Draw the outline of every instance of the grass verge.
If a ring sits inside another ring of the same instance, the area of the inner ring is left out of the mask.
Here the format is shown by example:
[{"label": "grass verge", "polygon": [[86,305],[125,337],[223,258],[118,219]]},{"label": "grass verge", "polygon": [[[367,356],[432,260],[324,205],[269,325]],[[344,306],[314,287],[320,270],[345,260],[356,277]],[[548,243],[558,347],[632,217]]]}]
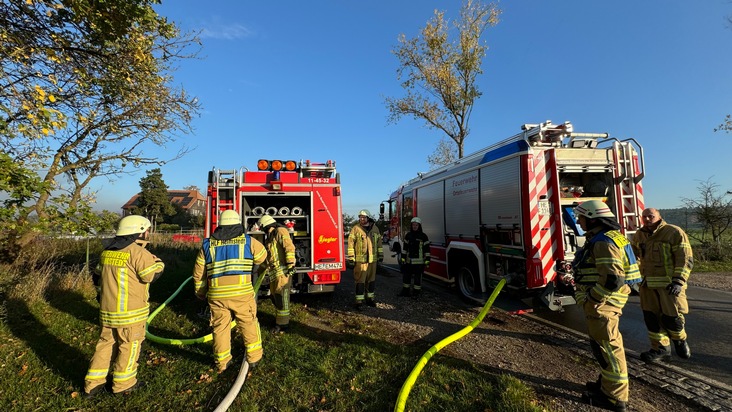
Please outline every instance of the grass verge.
[{"label": "grass verge", "polygon": [[[30,293],[20,293],[26,289],[18,284],[35,279],[30,267],[51,265],[47,259],[44,264],[28,266],[27,270],[0,268],[4,301],[0,309],[0,379],[8,384],[0,386],[0,404],[14,411],[63,410],[205,411],[214,409],[227,393],[238,372],[238,366],[218,375],[213,368],[210,343],[182,346],[172,346],[146,341],[142,350],[138,377],[146,386],[130,395],[116,396],[107,394],[88,400],[81,396],[84,376],[98,337],[98,307],[89,280],[69,266],[43,271],[44,290],[39,293],[37,285],[29,285]],[[352,322],[344,333],[315,327],[323,311],[310,309],[295,301],[292,310],[292,333],[272,335],[262,326],[265,352],[264,360],[249,377],[230,410],[236,411],[392,411],[401,386],[427,346],[406,346],[390,343],[365,323]],[[473,364],[438,354],[422,372],[407,402],[407,411],[538,411],[545,409],[536,403],[534,393],[517,379],[486,370]],[[185,289],[155,319],[150,332],[163,337],[198,337],[210,332],[207,321],[196,316],[204,304],[195,299],[191,290]],[[196,249],[158,242],[152,250],[166,262],[166,274],[150,288],[153,308],[168,298],[189,275]],[[259,321],[268,327],[274,323],[274,309],[270,302],[262,301],[259,307]],[[234,345],[235,360],[241,363],[243,345]],[[59,279],[74,276],[78,279],[65,282]],[[233,343],[242,339],[235,333]]]}]

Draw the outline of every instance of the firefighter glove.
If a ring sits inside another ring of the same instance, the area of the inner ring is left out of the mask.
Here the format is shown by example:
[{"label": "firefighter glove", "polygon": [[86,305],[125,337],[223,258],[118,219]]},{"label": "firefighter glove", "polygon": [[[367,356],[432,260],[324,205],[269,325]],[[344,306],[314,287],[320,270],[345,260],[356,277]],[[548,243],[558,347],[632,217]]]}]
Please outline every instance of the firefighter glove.
[{"label": "firefighter glove", "polygon": [[428,268],[430,263],[429,261],[425,261],[424,263],[424,267],[427,268]]},{"label": "firefighter glove", "polygon": [[402,264],[406,264],[406,259],[403,257],[400,258],[400,263]]},{"label": "firefighter glove", "polygon": [[679,296],[681,293],[683,289],[683,285],[678,282],[674,281],[665,288],[669,291],[669,295],[675,296]]}]

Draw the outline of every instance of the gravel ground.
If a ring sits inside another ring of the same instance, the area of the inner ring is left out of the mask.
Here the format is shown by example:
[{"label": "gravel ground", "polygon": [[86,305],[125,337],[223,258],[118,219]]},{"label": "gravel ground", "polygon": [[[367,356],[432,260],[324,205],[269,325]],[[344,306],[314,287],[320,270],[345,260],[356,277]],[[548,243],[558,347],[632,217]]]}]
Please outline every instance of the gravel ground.
[{"label": "gravel ground", "polygon": [[[509,313],[493,308],[477,328],[463,338],[442,349],[440,354],[466,360],[483,366],[487,373],[503,373],[513,375],[534,388],[541,402],[553,411],[588,411],[599,410],[583,403],[581,397],[585,382],[596,379],[598,371],[587,340],[533,321],[522,315]],[[335,332],[347,332],[346,328],[356,320],[369,324],[368,330],[393,344],[434,344],[467,326],[478,314],[481,308],[466,305],[455,294],[443,289],[425,290],[419,300],[395,297],[398,290],[377,289],[377,308],[366,307],[361,313],[350,309],[353,298],[351,273],[347,271],[343,281],[332,300],[320,302],[319,307],[330,306],[330,311],[317,311],[317,315],[307,317],[313,322],[312,326]],[[631,378],[631,397],[629,411],[697,411],[699,406],[667,391]],[[690,284],[732,291],[732,273],[703,273],[693,275]],[[380,274],[380,284],[399,284],[388,280],[398,274]]]}]

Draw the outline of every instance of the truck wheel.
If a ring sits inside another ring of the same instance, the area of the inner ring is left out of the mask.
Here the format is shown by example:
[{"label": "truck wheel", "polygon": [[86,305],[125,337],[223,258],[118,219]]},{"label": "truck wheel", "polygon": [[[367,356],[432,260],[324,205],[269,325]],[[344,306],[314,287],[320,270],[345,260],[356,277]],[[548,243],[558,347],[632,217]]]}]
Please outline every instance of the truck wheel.
[{"label": "truck wheel", "polygon": [[473,297],[480,293],[480,284],[477,275],[477,270],[471,267],[463,266],[458,270],[457,281],[458,289],[463,298],[467,301],[473,302]]}]

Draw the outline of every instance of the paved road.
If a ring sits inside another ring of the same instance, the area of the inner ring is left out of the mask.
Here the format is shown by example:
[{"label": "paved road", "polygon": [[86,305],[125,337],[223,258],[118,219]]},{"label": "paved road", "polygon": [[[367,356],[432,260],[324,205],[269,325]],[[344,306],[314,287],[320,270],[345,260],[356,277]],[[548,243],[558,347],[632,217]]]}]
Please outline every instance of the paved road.
[{"label": "paved road", "polygon": [[[687,317],[687,327],[688,341],[692,350],[692,359],[685,360],[674,356],[672,360],[674,365],[732,386],[732,293],[699,287],[689,287],[687,293],[691,312]],[[649,345],[638,296],[632,296],[625,308],[620,324],[620,328],[626,347],[639,353],[648,350]],[[575,305],[566,308],[562,314],[538,308],[534,308],[534,314],[539,317],[581,332],[586,332],[584,316],[580,307]]]}]

